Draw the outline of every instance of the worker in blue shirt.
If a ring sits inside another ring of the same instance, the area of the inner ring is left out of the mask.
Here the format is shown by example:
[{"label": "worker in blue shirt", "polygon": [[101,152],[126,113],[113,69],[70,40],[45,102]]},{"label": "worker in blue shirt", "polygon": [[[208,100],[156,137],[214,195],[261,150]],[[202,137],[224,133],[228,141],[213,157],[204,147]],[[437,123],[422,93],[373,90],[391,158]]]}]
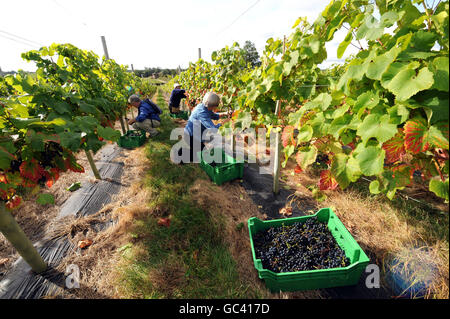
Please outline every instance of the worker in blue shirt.
[{"label": "worker in blue shirt", "polygon": [[129,97],[128,102],[130,104],[137,108],[138,108],[138,114],[136,118],[128,120],[128,124],[133,126],[134,129],[140,129],[144,130],[150,134],[150,137],[153,137],[160,133],[155,129],[160,126],[161,118],[160,120],[158,109],[146,102],[141,100],[138,95],[133,94]]},{"label": "worker in blue shirt", "polygon": [[[228,115],[227,112],[216,113],[212,111],[220,104],[220,97],[216,94],[212,92],[208,92],[205,96],[202,103],[198,104],[193,110],[184,130],[184,140],[189,145],[190,151],[190,161],[193,162],[197,152],[203,150],[204,146],[205,146],[203,136],[204,131],[209,129],[216,130],[222,125],[220,124],[214,124],[211,120],[217,120]],[[197,149],[199,145],[201,149]]]},{"label": "worker in blue shirt", "polygon": [[174,87],[169,100],[169,109],[171,114],[175,114],[180,112],[180,105],[181,99],[186,98],[187,96],[186,91],[182,89],[181,88],[180,84],[176,83],[175,82]]}]

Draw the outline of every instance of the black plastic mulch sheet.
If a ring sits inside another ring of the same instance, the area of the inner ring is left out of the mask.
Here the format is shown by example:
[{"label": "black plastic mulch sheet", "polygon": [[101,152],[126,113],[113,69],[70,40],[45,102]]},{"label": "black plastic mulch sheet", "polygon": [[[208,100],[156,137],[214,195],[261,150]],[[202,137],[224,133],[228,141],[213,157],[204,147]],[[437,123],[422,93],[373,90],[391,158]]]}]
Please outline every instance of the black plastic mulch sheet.
[{"label": "black plastic mulch sheet", "polygon": [[[277,219],[283,217],[279,214],[279,210],[284,207],[292,199],[288,197],[295,192],[284,187],[287,185],[280,181],[280,189],[278,194],[273,194],[273,176],[269,174],[264,173],[257,164],[253,164],[246,163],[244,166],[244,173],[242,185],[245,189],[253,201],[258,205],[260,210],[267,215],[268,219]],[[302,216],[310,214],[310,211],[316,211],[317,207],[314,201],[305,196],[304,198],[300,195],[295,197],[297,197],[297,201],[292,202],[292,217]],[[296,203],[302,202],[300,206]]]},{"label": "black plastic mulch sheet", "polygon": [[[35,274],[24,260],[20,258],[15,262],[12,268],[0,282],[0,299],[36,299],[48,296],[57,296],[64,292],[66,288],[66,274],[59,272],[55,269],[63,259],[69,249],[78,249],[71,244],[66,236],[56,238],[45,238],[34,245],[38,251],[49,266],[45,272],[40,274]],[[115,161],[118,156],[122,154],[122,150],[115,144],[108,144],[100,152],[100,160],[96,162],[97,167],[102,178],[102,180],[95,183],[83,183],[81,188],[74,192],[74,193],[62,206],[58,218],[69,216],[81,217],[91,215],[101,210],[103,206],[107,204],[111,201],[111,197],[119,192],[122,185],[120,181],[123,171],[124,163]],[[113,223],[113,220],[101,225],[96,225],[98,231],[107,227]]]}]

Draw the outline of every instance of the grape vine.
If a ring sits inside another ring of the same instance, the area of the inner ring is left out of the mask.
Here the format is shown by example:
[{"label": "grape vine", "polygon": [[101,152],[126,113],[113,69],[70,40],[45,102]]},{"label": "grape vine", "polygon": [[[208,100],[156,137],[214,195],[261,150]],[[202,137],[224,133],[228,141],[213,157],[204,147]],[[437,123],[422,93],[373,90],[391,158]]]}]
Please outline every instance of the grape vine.
[{"label": "grape vine", "polygon": [[11,209],[19,205],[24,194],[39,186],[52,186],[62,172],[69,170],[76,172],[84,172],[84,168],[78,164],[74,154],[81,150],[97,152],[107,141],[116,141],[121,133],[113,128],[113,123],[125,113],[129,91],[126,87],[134,86],[135,77],[112,60],[103,60],[100,64],[99,57],[92,52],[79,49],[70,44],[52,44],[51,46],[27,52],[22,55],[25,60],[35,62],[37,67],[35,75],[20,71],[15,75],[9,75],[0,81],[1,93],[0,104],[0,201],[4,201],[6,208]]},{"label": "grape vine", "polygon": [[[212,53],[212,64],[200,60],[179,76],[179,81],[190,90],[191,98],[198,102],[205,90],[214,90],[223,95],[223,105],[240,111],[229,125],[243,129],[250,127],[284,128],[283,147],[285,159],[294,158],[302,171],[315,163],[318,155],[327,157],[328,161],[321,173],[320,190],[333,189],[338,185],[343,189],[365,176],[371,178],[370,191],[375,194],[382,193],[392,200],[397,191],[411,185],[416,176],[429,186],[429,190],[448,201],[449,197],[449,119],[448,115],[449,61],[449,1],[439,1],[435,7],[428,7],[425,1],[400,0],[354,1],[343,0],[330,2],[312,25],[304,18],[299,18],[293,26],[294,31],[285,40],[269,38],[263,55],[261,66],[253,68],[240,63],[238,45]],[[347,34],[337,49],[337,57],[342,57],[349,45],[358,47],[359,52],[346,60],[343,66],[322,70],[318,66],[327,59],[326,45],[341,29]],[[281,101],[280,115],[274,115],[276,101]]]}]

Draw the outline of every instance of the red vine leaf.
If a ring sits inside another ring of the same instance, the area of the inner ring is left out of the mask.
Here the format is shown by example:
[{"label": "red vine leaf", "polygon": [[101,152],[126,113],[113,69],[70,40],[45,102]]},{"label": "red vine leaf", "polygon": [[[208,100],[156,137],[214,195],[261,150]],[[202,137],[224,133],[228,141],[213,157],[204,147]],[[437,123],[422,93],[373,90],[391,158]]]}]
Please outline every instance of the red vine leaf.
[{"label": "red vine leaf", "polygon": [[70,154],[68,158],[64,161],[66,169],[68,169],[74,172],[83,173],[85,172],[83,166],[79,165],[76,161],[75,157],[71,154]]},{"label": "red vine leaf", "polygon": [[5,190],[1,188],[0,189],[0,199],[5,200],[8,198],[8,192]]},{"label": "red vine leaf", "polygon": [[416,154],[427,151],[429,147],[429,143],[426,141],[427,133],[427,126],[425,120],[420,118],[416,118],[407,122],[404,127],[405,138],[404,143],[406,150]]},{"label": "red vine leaf", "polygon": [[294,126],[289,125],[285,127],[284,127],[281,138],[283,147],[287,147],[288,145],[292,145],[296,146],[296,141],[294,137],[294,130],[295,130]]},{"label": "red vine leaf", "polygon": [[55,182],[59,179],[59,169],[57,168],[52,168],[48,171],[45,171],[44,174],[47,180],[46,183],[47,187],[52,187]]},{"label": "red vine leaf", "polygon": [[382,148],[384,149],[386,153],[385,158],[385,163],[387,164],[391,164],[401,160],[406,153],[405,144],[405,138],[402,129],[399,129],[397,134],[391,139],[383,144]]},{"label": "red vine leaf", "polygon": [[44,170],[38,163],[35,159],[33,159],[29,161],[24,161],[20,166],[19,168],[21,176],[22,176],[34,182],[36,182],[43,176]]},{"label": "red vine leaf", "polygon": [[334,190],[337,188],[338,184],[338,183],[334,177],[332,175],[330,170],[325,170],[320,173],[320,178],[318,184],[320,190]]}]

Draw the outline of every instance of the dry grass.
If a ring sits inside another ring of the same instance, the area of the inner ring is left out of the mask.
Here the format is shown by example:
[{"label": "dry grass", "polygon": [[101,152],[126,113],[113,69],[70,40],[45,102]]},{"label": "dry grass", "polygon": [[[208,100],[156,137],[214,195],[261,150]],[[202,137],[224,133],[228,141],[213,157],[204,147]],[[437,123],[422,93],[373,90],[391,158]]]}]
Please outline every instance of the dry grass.
[{"label": "dry grass", "polygon": [[229,250],[236,262],[236,266],[242,283],[254,287],[258,287],[259,291],[263,292],[262,298],[280,298],[285,299],[298,298],[309,299],[322,297],[320,291],[291,292],[279,293],[270,293],[263,281],[258,278],[257,272],[254,268],[247,225],[247,220],[251,217],[257,217],[264,220],[266,216],[260,212],[243,187],[236,182],[227,183],[219,187],[206,180],[197,180],[189,190],[192,197],[199,206],[203,209],[210,212],[213,222],[221,226],[223,232],[223,236]]},{"label": "dry grass", "polygon": [[[113,196],[112,201],[96,214],[79,218],[67,218],[57,227],[52,230],[52,235],[56,237],[67,236],[75,248],[79,240],[91,239],[94,244],[83,250],[77,248],[69,252],[60,264],[57,269],[63,272],[69,264],[75,264],[80,268],[81,288],[65,293],[63,297],[70,298],[95,299],[100,298],[121,298],[118,289],[121,284],[117,282],[116,267],[121,261],[121,256],[118,250],[123,246],[133,240],[129,231],[135,220],[152,214],[151,210],[141,203],[147,202],[150,195],[142,185],[142,177],[146,169],[147,159],[146,161],[144,147],[130,151],[124,150],[125,155],[123,159],[117,157],[127,165],[122,178],[122,182],[126,182],[129,187],[122,187],[120,193]],[[101,231],[97,231],[96,225],[112,221],[116,221],[113,225]]]},{"label": "dry grass", "polygon": [[[331,207],[336,214],[369,257],[373,263],[379,265],[385,271],[386,265],[390,264],[395,256],[401,255],[405,250],[411,251],[419,247],[426,247],[433,264],[436,265],[437,271],[429,288],[428,298],[449,298],[449,254],[448,231],[442,230],[448,223],[448,206],[445,217],[434,215],[424,210],[417,209],[415,215],[408,210],[414,207],[415,202],[405,208],[400,207],[382,196],[373,196],[355,189],[349,188],[345,190],[325,191],[327,198],[322,202],[318,204],[318,208]],[[283,171],[284,180],[293,189],[312,198],[311,192],[306,188],[310,185],[317,185],[319,177],[312,170],[291,176],[294,164],[290,162]],[[408,262],[415,262],[416,255],[410,253]],[[440,209],[444,206],[438,202],[433,204]],[[445,226],[438,225],[440,220]],[[381,282],[386,286],[387,282]]]},{"label": "dry grass", "polygon": [[[328,199],[321,203],[322,207],[332,207],[340,219],[365,251],[369,253],[369,258],[378,265],[384,265],[389,264],[394,256],[401,255],[404,250],[411,250],[425,245],[433,258],[433,263],[437,264],[438,273],[431,284],[428,296],[447,299],[449,295],[449,273],[448,269],[449,265],[448,242],[441,238],[434,238],[429,232],[425,224],[419,223],[412,223],[388,203],[376,197],[365,197],[355,191],[347,190],[345,192],[339,191],[328,194]],[[409,262],[414,262],[416,255],[410,255]]]}]

